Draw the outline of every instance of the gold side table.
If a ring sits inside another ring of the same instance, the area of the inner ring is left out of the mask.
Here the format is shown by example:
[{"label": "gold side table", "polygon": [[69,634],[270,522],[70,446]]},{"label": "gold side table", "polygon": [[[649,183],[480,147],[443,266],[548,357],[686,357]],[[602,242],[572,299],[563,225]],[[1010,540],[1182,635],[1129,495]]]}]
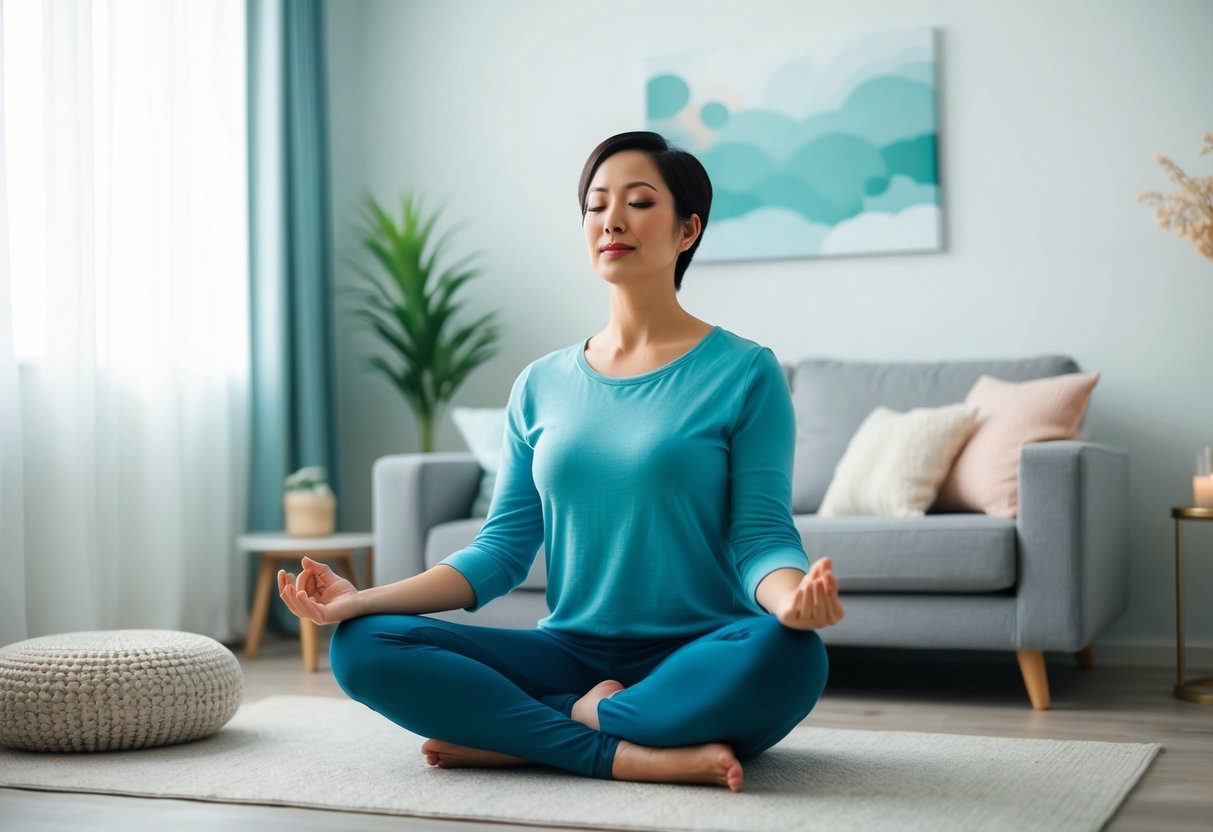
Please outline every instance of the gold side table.
[{"label": "gold side table", "polygon": [[1213,521],[1213,508],[1173,507],[1171,513],[1175,523],[1176,569],[1177,629],[1177,680],[1174,691],[1176,696],[1185,700],[1202,704],[1213,704],[1213,677],[1185,680],[1184,574],[1182,522],[1186,520]]}]

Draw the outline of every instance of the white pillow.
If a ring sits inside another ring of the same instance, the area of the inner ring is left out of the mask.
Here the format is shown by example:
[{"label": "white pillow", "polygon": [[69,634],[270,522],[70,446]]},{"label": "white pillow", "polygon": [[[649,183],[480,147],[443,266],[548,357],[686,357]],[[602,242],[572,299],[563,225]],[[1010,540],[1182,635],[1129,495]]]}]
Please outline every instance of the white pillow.
[{"label": "white pillow", "polygon": [[472,506],[471,517],[487,517],[501,458],[504,437],[506,408],[478,408],[454,407],[451,411],[452,419],[464,440],[482,468],[480,487]]},{"label": "white pillow", "polygon": [[819,516],[872,515],[907,517],[922,516],[935,500],[938,491],[963,447],[976,429],[978,408],[972,404],[959,403],[938,408],[916,408],[904,413],[879,406],[871,412],[851,439],[828,487],[819,511]]}]

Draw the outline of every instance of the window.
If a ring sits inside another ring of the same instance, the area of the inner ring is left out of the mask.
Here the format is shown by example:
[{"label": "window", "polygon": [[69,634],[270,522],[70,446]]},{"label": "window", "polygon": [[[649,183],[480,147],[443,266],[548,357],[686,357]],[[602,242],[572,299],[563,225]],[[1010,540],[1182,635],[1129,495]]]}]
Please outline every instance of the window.
[{"label": "window", "polygon": [[46,350],[46,213],[45,209],[46,179],[43,93],[44,39],[43,4],[38,0],[3,0],[3,86],[6,200],[8,211],[12,309],[3,311],[11,320],[14,350],[19,362],[44,355]]}]

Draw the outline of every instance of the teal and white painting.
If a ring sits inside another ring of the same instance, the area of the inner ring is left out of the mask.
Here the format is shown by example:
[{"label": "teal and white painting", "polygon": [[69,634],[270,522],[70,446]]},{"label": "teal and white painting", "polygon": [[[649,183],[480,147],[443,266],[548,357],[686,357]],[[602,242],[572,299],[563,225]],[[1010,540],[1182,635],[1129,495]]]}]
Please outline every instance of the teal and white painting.
[{"label": "teal and white painting", "polygon": [[646,62],[647,127],[700,159],[712,179],[714,195],[707,229],[696,255],[696,262],[808,257],[940,250],[942,233],[937,154],[936,64],[933,29],[917,28],[836,35],[757,49],[715,50],[650,58]]}]

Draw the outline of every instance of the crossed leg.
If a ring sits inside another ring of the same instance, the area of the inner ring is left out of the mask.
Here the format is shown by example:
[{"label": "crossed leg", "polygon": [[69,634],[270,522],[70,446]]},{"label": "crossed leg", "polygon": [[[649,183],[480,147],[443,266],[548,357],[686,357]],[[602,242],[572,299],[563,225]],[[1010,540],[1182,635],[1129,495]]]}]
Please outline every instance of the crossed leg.
[{"label": "crossed leg", "polygon": [[[719,742],[678,748],[652,748],[621,740],[612,763],[612,779],[658,782],[716,783],[736,792],[741,790],[744,777],[743,767],[730,747]],[[532,761],[519,757],[462,746],[431,738],[421,746],[429,764],[444,768],[471,767],[507,767],[529,765]],[[606,680],[595,686],[574,704],[571,718],[595,730],[599,729],[597,711],[598,703],[625,689],[619,681]]]},{"label": "crossed leg", "polygon": [[[435,738],[422,745],[428,762],[439,767],[520,765],[535,761],[598,777],[666,782],[709,782],[740,790],[744,774],[737,753],[755,753],[779,740],[811,709],[824,684],[824,652],[815,634],[789,632],[771,616],[738,621],[679,648],[630,689],[613,679],[589,685],[590,667],[572,660],[541,633],[459,625],[416,616],[370,616],[341,623],[333,639],[333,671],[348,694],[409,729]],[[763,679],[737,684],[738,669],[744,675],[775,673],[773,688],[784,692],[781,696],[764,696]],[[565,711],[558,690],[590,690]],[[793,701],[790,716],[785,703],[790,692]],[[782,704],[772,721],[771,704]],[[683,700],[692,706],[681,714]]]},{"label": "crossed leg", "polygon": [[[533,761],[520,757],[462,746],[436,739],[429,739],[421,746],[429,764],[441,767],[502,767],[528,765]],[[571,718],[595,730],[599,730],[597,707],[601,699],[608,698],[625,687],[613,679],[599,683],[573,704]]]}]

